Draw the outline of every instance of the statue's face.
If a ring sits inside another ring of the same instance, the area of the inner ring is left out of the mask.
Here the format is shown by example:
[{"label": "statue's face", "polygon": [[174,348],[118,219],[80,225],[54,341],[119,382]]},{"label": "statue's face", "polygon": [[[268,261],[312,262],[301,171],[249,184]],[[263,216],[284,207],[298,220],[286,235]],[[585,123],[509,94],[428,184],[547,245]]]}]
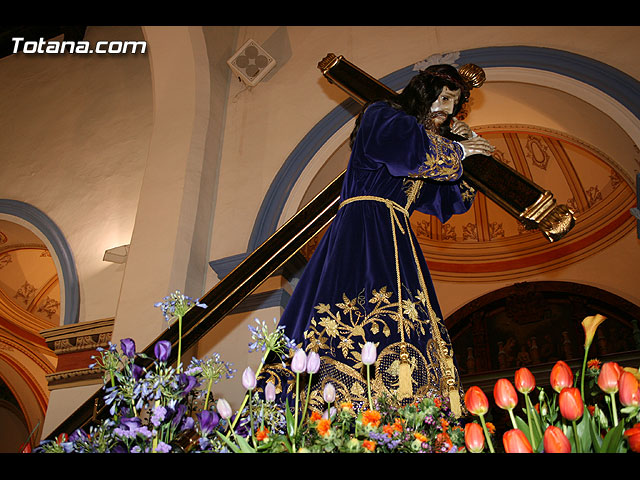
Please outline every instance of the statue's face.
[{"label": "statue's face", "polygon": [[438,97],[433,103],[430,110],[432,114],[431,117],[435,126],[439,127],[446,120],[448,116],[452,114],[456,105],[460,98],[461,93],[460,89],[454,90],[450,90],[448,87],[444,86],[442,91]]}]

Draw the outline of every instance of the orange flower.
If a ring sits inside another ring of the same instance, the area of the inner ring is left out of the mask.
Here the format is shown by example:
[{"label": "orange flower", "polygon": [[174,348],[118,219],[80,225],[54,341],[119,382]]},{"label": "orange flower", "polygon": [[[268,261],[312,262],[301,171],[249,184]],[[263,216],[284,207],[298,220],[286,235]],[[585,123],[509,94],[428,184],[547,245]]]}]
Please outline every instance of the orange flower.
[{"label": "orange flower", "polygon": [[570,442],[564,433],[560,428],[550,425],[545,431],[543,440],[544,450],[547,453],[571,453],[571,446]]},{"label": "orange flower", "polygon": [[396,431],[402,432],[403,431],[403,427],[402,422],[403,424],[403,419],[397,418],[396,419],[394,422],[393,427]]},{"label": "orange flower", "polygon": [[326,419],[320,419],[315,427],[320,435],[324,436],[328,434],[331,427],[331,425],[330,420]]},{"label": "orange flower", "polygon": [[550,376],[550,382],[552,387],[557,393],[561,392],[563,388],[567,387],[571,387],[573,384],[573,373],[568,365],[563,361],[561,360],[556,362],[556,363],[552,369]]},{"label": "orange flower", "polygon": [[482,389],[476,386],[471,386],[465,394],[464,399],[465,404],[470,413],[474,415],[483,415],[487,413],[489,408],[488,400]]},{"label": "orange flower", "polygon": [[624,370],[619,379],[619,399],[623,406],[636,406],[640,405],[640,385],[638,381],[632,373]]},{"label": "orange flower", "polygon": [[484,433],[482,427],[478,423],[472,422],[474,423],[467,423],[465,426],[465,444],[468,450],[473,453],[480,453],[484,448]]},{"label": "orange flower", "polygon": [[388,424],[387,424],[383,426],[383,433],[387,434],[388,437],[392,437],[394,430],[393,426]]},{"label": "orange flower", "polygon": [[565,418],[570,421],[577,421],[583,414],[584,406],[579,388],[567,387],[562,390],[558,398],[558,402],[561,414]]},{"label": "orange flower", "polygon": [[507,410],[511,410],[517,405],[518,401],[516,390],[508,379],[502,378],[496,382],[494,389],[494,399],[498,407]]},{"label": "orange flower", "polygon": [[494,434],[496,430],[495,426],[494,424],[490,422],[486,422],[486,424],[485,424],[489,433],[490,434]]},{"label": "orange flower", "polygon": [[621,367],[615,362],[606,362],[602,367],[598,377],[597,384],[602,391],[608,394],[617,393],[618,391],[618,380],[623,371]]},{"label": "orange flower", "polygon": [[341,409],[344,410],[351,410],[353,409],[353,405],[352,402],[345,402],[341,404]]},{"label": "orange flower", "polygon": [[435,397],[434,399],[434,403],[437,408],[440,408],[441,406],[441,401],[439,397]]},{"label": "orange flower", "polygon": [[440,448],[445,447],[446,447],[448,451],[453,445],[451,440],[448,434],[443,432],[436,435],[436,446]]},{"label": "orange flower", "polygon": [[362,424],[366,426],[369,425],[375,428],[380,425],[381,414],[374,410],[366,410],[363,414]]},{"label": "orange flower", "polygon": [[627,439],[630,448],[633,452],[640,453],[640,423],[636,423],[633,427],[625,431],[624,435]]},{"label": "orange flower", "polygon": [[588,369],[597,371],[600,370],[601,366],[601,364],[600,360],[596,359],[592,359],[588,361],[587,364]]},{"label": "orange flower", "polygon": [[521,430],[517,429],[513,429],[504,433],[503,438],[503,442],[504,448],[506,453],[532,453],[533,451],[529,441],[525,435]]},{"label": "orange flower", "polygon": [[317,411],[313,411],[310,417],[310,422],[313,423],[318,421],[322,419],[322,415],[318,412]]},{"label": "orange flower", "polygon": [[363,447],[368,450],[372,452],[374,451],[376,447],[376,443],[373,441],[368,440],[364,440],[362,444]]},{"label": "orange flower", "polygon": [[536,384],[535,378],[529,369],[523,367],[515,372],[515,387],[520,393],[525,394],[531,392],[535,388]]},{"label": "orange flower", "polygon": [[428,438],[424,435],[418,432],[414,432],[414,437],[422,443],[424,443],[428,442]]},{"label": "orange flower", "polygon": [[442,418],[440,420],[441,426],[443,429],[444,430],[448,429],[449,423],[446,419]]},{"label": "orange flower", "polygon": [[255,435],[256,439],[256,440],[260,441],[267,440],[268,438],[269,430],[264,427],[260,427],[262,428],[259,428]]},{"label": "orange flower", "polygon": [[607,318],[599,314],[594,315],[596,316],[589,316],[584,319],[582,323],[583,328],[585,333],[585,349],[588,349],[594,337],[597,327]]}]

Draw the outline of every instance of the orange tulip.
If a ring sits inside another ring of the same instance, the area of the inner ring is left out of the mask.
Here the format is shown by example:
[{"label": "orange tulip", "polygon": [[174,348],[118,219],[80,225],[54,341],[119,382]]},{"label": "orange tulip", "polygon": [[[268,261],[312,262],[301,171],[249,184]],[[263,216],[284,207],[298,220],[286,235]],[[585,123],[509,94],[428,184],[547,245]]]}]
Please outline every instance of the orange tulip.
[{"label": "orange tulip", "polygon": [[487,413],[489,408],[488,400],[482,389],[476,386],[471,386],[467,391],[464,398],[465,404],[468,411],[474,415],[483,415]]},{"label": "orange tulip", "polygon": [[618,381],[619,397],[620,402],[625,406],[640,406],[640,389],[639,382],[631,372],[623,371]]},{"label": "orange tulip", "polygon": [[569,421],[574,421],[578,419],[582,416],[584,410],[584,406],[579,388],[567,387],[561,391],[558,399],[561,415]]},{"label": "orange tulip", "polygon": [[634,427],[625,431],[624,435],[627,439],[630,448],[633,452],[640,453],[640,423],[636,423]]},{"label": "orange tulip", "polygon": [[616,393],[618,390],[618,381],[623,369],[615,362],[608,362],[602,365],[597,381],[598,385],[603,392],[610,394]]},{"label": "orange tulip", "polygon": [[561,392],[563,388],[569,387],[573,386],[573,374],[569,366],[565,362],[560,360],[556,363],[552,369],[550,377],[550,382],[552,387],[557,393]]},{"label": "orange tulip", "polygon": [[483,451],[484,447],[484,433],[482,427],[478,423],[472,422],[474,423],[466,423],[464,432],[465,444],[468,450],[473,453],[479,453]]},{"label": "orange tulip", "polygon": [[509,380],[502,378],[497,381],[494,387],[494,398],[497,406],[506,410],[511,410],[516,406],[518,401],[517,394],[513,386]]},{"label": "orange tulip", "polygon": [[506,453],[534,453],[531,445],[526,436],[521,430],[517,429],[513,429],[504,433],[503,438],[503,442],[504,448]]},{"label": "orange tulip", "polygon": [[521,394],[526,394],[530,392],[535,388],[536,384],[535,378],[531,372],[526,368],[521,368],[515,372],[515,387]]},{"label": "orange tulip", "polygon": [[589,348],[595,335],[598,326],[607,318],[599,314],[594,315],[596,316],[591,316],[587,317],[583,320],[582,324],[585,334],[585,349]]},{"label": "orange tulip", "polygon": [[571,453],[571,444],[561,428],[550,425],[545,431],[543,439],[544,451],[547,453]]}]

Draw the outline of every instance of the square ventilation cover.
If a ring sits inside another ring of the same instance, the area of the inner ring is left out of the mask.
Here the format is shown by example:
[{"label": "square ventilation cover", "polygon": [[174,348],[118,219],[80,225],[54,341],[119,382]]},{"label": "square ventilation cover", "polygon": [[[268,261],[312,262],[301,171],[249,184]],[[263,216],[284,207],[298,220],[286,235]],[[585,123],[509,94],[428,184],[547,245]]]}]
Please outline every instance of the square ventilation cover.
[{"label": "square ventilation cover", "polygon": [[250,86],[256,86],[264,77],[276,64],[275,59],[253,40],[248,40],[227,62],[230,67],[240,78],[245,83]]}]

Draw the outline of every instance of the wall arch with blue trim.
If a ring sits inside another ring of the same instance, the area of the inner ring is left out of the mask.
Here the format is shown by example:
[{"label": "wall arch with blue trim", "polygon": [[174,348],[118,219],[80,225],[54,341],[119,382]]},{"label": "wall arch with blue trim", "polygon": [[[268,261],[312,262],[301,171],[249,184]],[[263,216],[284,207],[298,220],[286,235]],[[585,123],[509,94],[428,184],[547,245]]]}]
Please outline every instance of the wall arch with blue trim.
[{"label": "wall arch with blue trim", "polygon": [[[545,80],[556,81],[560,88],[570,84],[580,95],[589,94],[596,100],[594,106],[609,109],[608,114],[622,126],[636,143],[640,145],[640,83],[634,78],[617,69],[591,58],[560,50],[541,47],[521,46],[504,46],[473,49],[448,54],[448,58],[455,58],[455,64],[475,63],[486,69],[488,82],[492,79],[489,72],[498,72],[501,80],[515,74],[539,80],[546,76]],[[330,112],[308,132],[285,161],[275,177],[261,205],[248,244],[247,253],[212,261],[211,265],[221,278],[246,256],[257,248],[277,230],[286,204],[295,185],[305,168],[321,148],[361,110],[358,103],[349,98]],[[395,90],[403,88],[414,74],[420,63],[404,67],[380,79],[382,83]]]},{"label": "wall arch with blue trim", "polygon": [[78,277],[71,250],[64,236],[59,228],[44,212],[29,204],[19,201],[8,199],[0,199],[0,216],[10,221],[15,221],[30,229],[45,242],[58,269],[58,275],[61,286],[61,305],[63,309],[62,316],[64,325],[78,323],[80,298]]}]

